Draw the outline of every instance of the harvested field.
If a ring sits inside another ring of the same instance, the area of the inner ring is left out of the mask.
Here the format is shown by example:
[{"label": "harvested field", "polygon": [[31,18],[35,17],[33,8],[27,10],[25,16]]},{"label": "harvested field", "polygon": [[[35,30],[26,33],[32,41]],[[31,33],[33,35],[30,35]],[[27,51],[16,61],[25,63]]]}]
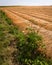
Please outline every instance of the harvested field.
[{"label": "harvested field", "polygon": [[51,57],[52,57],[52,7],[51,6],[49,7],[50,6],[46,7],[41,6],[43,7],[25,7],[21,6],[23,7],[7,7],[1,8],[7,15],[8,17],[12,19],[13,23],[19,27],[19,29],[25,33],[27,32],[26,28],[28,28],[28,27],[33,29],[33,30],[37,32],[41,35],[42,35],[44,44],[45,44],[46,48],[46,50],[45,50],[47,55]]}]

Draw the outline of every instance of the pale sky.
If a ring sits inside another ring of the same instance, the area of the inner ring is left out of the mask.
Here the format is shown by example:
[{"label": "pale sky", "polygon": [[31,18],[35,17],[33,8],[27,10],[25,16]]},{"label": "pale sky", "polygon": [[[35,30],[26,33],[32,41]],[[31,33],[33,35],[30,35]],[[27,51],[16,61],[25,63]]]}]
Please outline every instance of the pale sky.
[{"label": "pale sky", "polygon": [[0,6],[13,5],[37,5],[35,6],[42,5],[52,5],[52,0],[0,0]]}]

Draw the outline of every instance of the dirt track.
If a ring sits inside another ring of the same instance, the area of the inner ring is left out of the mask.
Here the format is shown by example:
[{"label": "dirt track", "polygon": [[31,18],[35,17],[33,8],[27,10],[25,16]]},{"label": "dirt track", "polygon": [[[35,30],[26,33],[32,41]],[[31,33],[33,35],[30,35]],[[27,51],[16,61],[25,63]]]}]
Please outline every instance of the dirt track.
[{"label": "dirt track", "polygon": [[[33,28],[35,31],[38,31],[39,34],[42,35],[43,38],[43,41],[45,44],[46,45],[46,52],[49,56],[52,57],[52,22],[51,21],[52,21],[52,19],[51,18],[49,18],[49,15],[41,14],[41,15],[39,13],[40,17],[37,17],[38,13],[33,18],[32,14],[30,14],[31,12],[30,13],[26,13],[25,11],[23,12],[23,8],[21,8],[22,10],[20,11],[19,10],[17,11],[17,7],[13,9],[13,8],[10,8],[10,9],[9,8],[3,8],[3,11],[5,11],[8,17],[11,18],[14,24],[16,24],[17,26],[19,26],[19,29],[22,30],[23,32],[26,32],[26,28],[28,28],[28,27]],[[44,16],[48,16],[47,18],[45,17]],[[43,18],[40,18],[42,16]],[[44,15],[43,17],[42,15]],[[44,18],[46,18],[45,20]],[[25,10],[28,11],[28,10]],[[50,20],[51,19],[51,21]],[[19,8],[19,7],[18,7]],[[25,13],[24,12],[25,12]],[[33,12],[32,13],[33,13]],[[48,19],[47,18],[48,18]],[[49,19],[49,20],[48,20]]]}]

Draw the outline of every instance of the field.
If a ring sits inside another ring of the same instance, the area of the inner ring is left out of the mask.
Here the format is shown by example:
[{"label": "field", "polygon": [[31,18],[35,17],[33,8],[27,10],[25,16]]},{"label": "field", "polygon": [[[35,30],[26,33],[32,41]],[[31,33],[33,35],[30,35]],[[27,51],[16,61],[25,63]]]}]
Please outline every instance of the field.
[{"label": "field", "polygon": [[[13,24],[18,27],[20,31],[21,31],[25,34],[29,33],[28,32],[28,29],[31,29],[37,33],[41,36],[42,36],[42,41],[44,44],[45,48],[43,49],[42,49],[45,53],[47,56],[52,58],[52,6],[43,6],[45,7],[41,6],[35,6],[37,7],[33,6],[17,6],[19,7],[15,6],[17,7],[0,7],[0,11],[1,10],[7,14],[5,15],[9,16],[7,17],[11,19]],[[40,50],[41,50],[41,49],[40,48]]]}]

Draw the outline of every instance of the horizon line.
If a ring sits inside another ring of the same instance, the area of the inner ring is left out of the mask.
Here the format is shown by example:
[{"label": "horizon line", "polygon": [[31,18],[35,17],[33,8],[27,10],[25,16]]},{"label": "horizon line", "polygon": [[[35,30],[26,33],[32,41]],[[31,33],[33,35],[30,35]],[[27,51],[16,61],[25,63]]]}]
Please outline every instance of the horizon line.
[{"label": "horizon line", "polygon": [[52,5],[0,5],[1,6],[52,6]]}]

